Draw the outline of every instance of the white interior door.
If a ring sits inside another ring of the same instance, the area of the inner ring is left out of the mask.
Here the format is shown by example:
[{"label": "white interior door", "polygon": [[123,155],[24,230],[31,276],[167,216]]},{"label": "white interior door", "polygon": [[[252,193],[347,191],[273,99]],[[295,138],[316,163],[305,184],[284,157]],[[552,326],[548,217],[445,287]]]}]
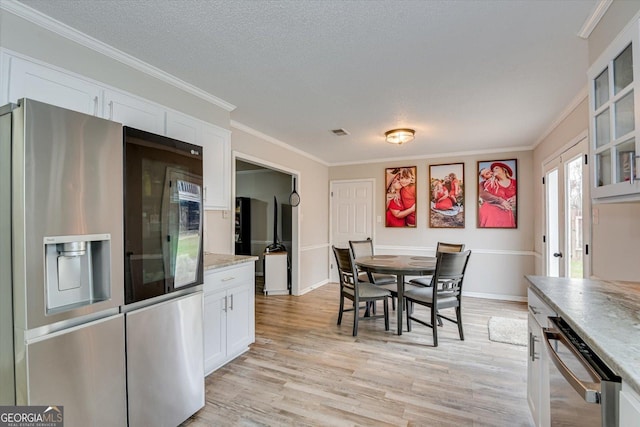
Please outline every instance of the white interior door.
[{"label": "white interior door", "polygon": [[585,161],[587,150],[587,139],[585,138],[558,156],[545,163],[544,167],[545,185],[545,216],[546,222],[545,245],[545,255],[546,275],[553,277],[562,277],[581,278],[589,276],[588,247],[590,224],[588,182],[588,169]]},{"label": "white interior door", "polygon": [[[359,180],[357,181],[332,181],[330,186],[331,224],[331,244],[337,247],[348,247],[349,240],[363,240],[369,237],[373,238],[373,213],[374,199],[373,192],[374,180]],[[332,281],[337,281],[334,254],[331,250],[330,257],[331,268],[330,275]]]}]

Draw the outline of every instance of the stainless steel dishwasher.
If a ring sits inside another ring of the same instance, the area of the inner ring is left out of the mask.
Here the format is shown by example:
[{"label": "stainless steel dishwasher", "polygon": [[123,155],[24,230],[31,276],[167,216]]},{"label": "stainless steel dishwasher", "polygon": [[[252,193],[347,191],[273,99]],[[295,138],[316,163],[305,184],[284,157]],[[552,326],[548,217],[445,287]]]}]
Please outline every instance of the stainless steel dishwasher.
[{"label": "stainless steel dishwasher", "polygon": [[551,426],[618,427],[618,396],[621,384],[621,380],[593,351],[561,317],[549,317],[551,327],[545,330],[545,342],[551,363],[548,364],[549,371],[550,415]]}]

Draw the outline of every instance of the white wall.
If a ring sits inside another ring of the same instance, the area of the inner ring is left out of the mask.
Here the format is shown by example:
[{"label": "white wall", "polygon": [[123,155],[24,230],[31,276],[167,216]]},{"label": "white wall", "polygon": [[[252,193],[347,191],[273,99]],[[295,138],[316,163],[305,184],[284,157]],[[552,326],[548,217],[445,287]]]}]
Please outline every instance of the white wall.
[{"label": "white wall", "polygon": [[224,128],[229,129],[230,113],[206,100],[194,95],[105,55],[22,18],[0,9],[0,46],[7,49],[84,76],[139,96]]},{"label": "white wall", "polygon": [[[533,237],[534,207],[532,174],[533,168],[531,151],[521,151],[444,157],[339,166],[329,168],[329,180],[364,179],[375,179],[375,197],[374,218],[380,217],[380,222],[375,222],[373,236],[376,253],[398,253],[433,255],[438,241],[457,242],[464,243],[472,252],[465,285],[465,294],[519,300],[525,300],[527,284],[524,276],[534,273],[535,258]],[[477,161],[511,159],[517,159],[518,183],[518,229],[480,229],[476,228],[477,208]],[[465,229],[437,229],[428,227],[429,179],[429,165],[456,163],[464,163],[465,209]],[[385,186],[384,181],[385,167],[417,166],[417,228],[388,228],[384,226],[385,204]]]}]

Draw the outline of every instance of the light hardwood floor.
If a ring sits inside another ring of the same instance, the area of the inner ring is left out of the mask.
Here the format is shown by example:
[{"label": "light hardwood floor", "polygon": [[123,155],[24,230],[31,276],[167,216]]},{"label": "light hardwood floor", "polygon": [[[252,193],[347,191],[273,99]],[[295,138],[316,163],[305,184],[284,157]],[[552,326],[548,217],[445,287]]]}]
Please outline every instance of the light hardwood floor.
[{"label": "light hardwood floor", "polygon": [[[464,297],[463,306],[465,341],[459,341],[456,325],[446,322],[439,330],[439,347],[432,347],[431,330],[414,322],[412,330],[398,337],[395,333],[395,312],[391,311],[391,331],[385,331],[383,319],[360,321],[357,338],[351,336],[353,313],[345,313],[341,327],[336,325],[338,306],[338,284],[329,284],[300,297],[256,295],[256,341],[249,351],[206,378],[206,406],[182,425],[191,427],[210,426],[483,426],[533,426],[526,399],[526,368],[527,348],[489,341],[487,327],[489,316],[527,318],[526,304]],[[418,312],[428,316],[427,308],[419,307]]]}]

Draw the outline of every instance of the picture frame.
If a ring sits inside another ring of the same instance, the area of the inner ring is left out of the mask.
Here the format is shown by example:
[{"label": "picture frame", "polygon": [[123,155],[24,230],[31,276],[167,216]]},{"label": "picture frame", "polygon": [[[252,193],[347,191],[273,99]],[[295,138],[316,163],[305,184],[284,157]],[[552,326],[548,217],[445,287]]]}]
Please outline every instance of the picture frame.
[{"label": "picture frame", "polygon": [[450,164],[429,165],[429,194],[427,198],[429,201],[429,228],[465,228],[465,220],[464,163],[452,163]]},{"label": "picture frame", "polygon": [[478,179],[478,197],[477,228],[517,228],[517,159],[509,159],[507,160],[500,160],[478,161],[477,175]]},{"label": "picture frame", "polygon": [[416,228],[416,215],[417,205],[416,200],[417,194],[416,190],[417,182],[417,166],[405,166],[399,167],[385,168],[385,227],[412,228]]}]

